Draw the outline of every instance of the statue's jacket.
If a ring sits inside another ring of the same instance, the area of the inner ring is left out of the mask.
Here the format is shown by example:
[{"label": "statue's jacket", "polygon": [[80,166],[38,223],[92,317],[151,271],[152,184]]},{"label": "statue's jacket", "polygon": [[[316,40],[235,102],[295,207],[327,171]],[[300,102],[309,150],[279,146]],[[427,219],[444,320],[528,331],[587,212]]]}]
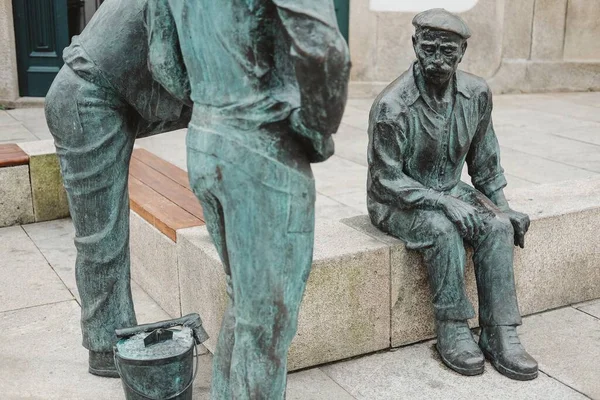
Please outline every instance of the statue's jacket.
[{"label": "statue's jacket", "polygon": [[[145,120],[150,122],[179,120],[185,107],[184,103],[189,103],[189,88],[186,92],[187,78],[176,42],[169,48],[162,47],[162,67],[172,60],[169,65],[179,64],[178,68],[160,69],[173,75],[172,80],[177,81],[182,88],[172,92],[165,89],[154,76],[149,62],[149,33],[147,8],[148,0],[107,0],[102,5],[81,34],[74,37],[70,46],[63,51],[63,58],[66,64],[84,79],[102,86],[107,86],[134,108]],[[176,35],[173,26],[171,31],[163,26],[162,35]]]},{"label": "statue's jacket", "polygon": [[459,185],[462,170],[466,161],[474,187],[487,196],[505,187],[507,183],[500,163],[499,146],[492,124],[492,100],[491,91],[483,79],[459,70],[454,77],[454,106],[444,115],[438,114],[428,104],[417,82],[420,71],[418,64],[414,63],[407,71],[385,89],[374,102],[369,119],[369,131],[367,197],[368,209],[374,223],[378,225],[391,209],[433,209],[441,194],[450,192]]},{"label": "statue's jacket", "polygon": [[[153,48],[172,47],[168,43],[173,38],[163,35],[160,25],[174,20],[192,88],[191,93],[194,108],[191,125],[220,134],[256,149],[268,147],[256,142],[257,133],[267,125],[284,122],[296,111],[300,113],[306,129],[313,131],[315,141],[323,140],[337,131],[345,105],[350,64],[347,46],[338,29],[332,2],[320,0],[231,0],[225,4],[212,0],[185,1],[149,0],[150,15],[155,19],[149,23],[153,28],[150,35],[151,65],[160,64],[161,51],[152,51]],[[154,72],[164,87],[174,92],[180,84],[169,77],[173,74]],[[188,146],[195,148],[203,147],[192,134],[188,136]]]}]

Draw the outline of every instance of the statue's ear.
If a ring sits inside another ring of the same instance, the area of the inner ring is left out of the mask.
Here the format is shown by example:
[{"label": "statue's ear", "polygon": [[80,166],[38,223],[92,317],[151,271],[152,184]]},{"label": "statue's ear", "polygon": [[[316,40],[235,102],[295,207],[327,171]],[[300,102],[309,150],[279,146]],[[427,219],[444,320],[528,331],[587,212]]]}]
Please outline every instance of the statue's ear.
[{"label": "statue's ear", "polygon": [[413,50],[414,48],[415,53],[417,53],[417,40],[416,35],[413,35],[412,38]]},{"label": "statue's ear", "polygon": [[460,57],[459,64],[462,60],[462,58],[463,58],[467,48],[467,42],[465,39],[462,45],[462,52],[461,59]]}]

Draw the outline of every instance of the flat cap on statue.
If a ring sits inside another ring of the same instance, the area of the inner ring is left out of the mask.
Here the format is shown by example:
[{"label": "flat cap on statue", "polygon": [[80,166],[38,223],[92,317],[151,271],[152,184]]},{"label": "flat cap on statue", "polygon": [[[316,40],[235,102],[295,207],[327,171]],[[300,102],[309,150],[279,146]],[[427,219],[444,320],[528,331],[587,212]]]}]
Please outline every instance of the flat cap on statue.
[{"label": "flat cap on statue", "polygon": [[421,12],[415,16],[412,22],[417,29],[422,28],[427,28],[435,30],[449,31],[457,34],[466,40],[472,35],[469,28],[462,18],[441,8],[436,8]]}]

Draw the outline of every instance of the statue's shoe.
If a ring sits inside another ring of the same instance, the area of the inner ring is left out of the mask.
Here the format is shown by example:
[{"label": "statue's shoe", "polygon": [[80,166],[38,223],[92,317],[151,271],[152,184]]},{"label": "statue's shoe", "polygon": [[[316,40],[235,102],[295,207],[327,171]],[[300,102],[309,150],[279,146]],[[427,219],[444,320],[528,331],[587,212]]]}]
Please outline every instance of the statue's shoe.
[{"label": "statue's shoe", "polygon": [[515,326],[496,326],[492,327],[482,327],[479,344],[485,356],[500,373],[512,379],[525,381],[535,379],[538,375],[538,365],[535,359],[526,352],[520,341]]},{"label": "statue's shoe", "polygon": [[484,357],[480,349],[475,341],[466,321],[437,321],[437,340],[436,347],[444,363],[453,370],[463,375],[471,376],[482,374],[484,370]]},{"label": "statue's shoe", "polygon": [[114,356],[112,352],[96,352],[89,350],[89,373],[102,377],[119,378],[120,376],[117,370],[115,365]]}]

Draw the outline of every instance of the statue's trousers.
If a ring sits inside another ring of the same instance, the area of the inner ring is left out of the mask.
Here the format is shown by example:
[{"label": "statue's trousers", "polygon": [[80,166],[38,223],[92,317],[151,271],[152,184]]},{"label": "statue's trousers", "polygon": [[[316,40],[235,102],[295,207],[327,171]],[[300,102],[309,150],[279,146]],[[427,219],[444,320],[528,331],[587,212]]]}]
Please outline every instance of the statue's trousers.
[{"label": "statue's trousers", "polygon": [[314,235],[314,213],[315,187],[310,165],[299,148],[288,147],[290,133],[282,126],[267,132],[245,132],[245,138],[251,138],[252,142],[234,139],[226,132],[218,132],[196,127],[192,122],[188,132],[188,167],[191,184],[204,209],[207,227],[221,257],[228,279],[229,304],[223,322],[214,358],[211,399],[283,399],[285,393],[288,349],[296,331],[299,308],[311,267]]},{"label": "statue's trousers", "polygon": [[517,302],[513,269],[514,232],[510,220],[494,204],[481,193],[465,183],[461,182],[448,193],[474,206],[485,216],[485,231],[475,238],[464,239],[455,224],[440,210],[411,209],[403,210],[371,203],[371,215],[374,223],[386,232],[403,240],[409,248],[420,252],[428,269],[435,315],[437,320],[466,320],[475,317],[474,309],[466,294],[464,272],[466,260],[465,242],[473,247],[473,259],[478,290],[479,308],[479,318],[481,326],[520,325],[521,319]]},{"label": "statue's trousers", "polygon": [[112,352],[112,347],[116,342],[115,329],[135,325],[136,321],[131,294],[130,277],[128,180],[129,163],[136,136],[152,134],[178,127],[184,127],[187,121],[171,125],[148,123],[109,86],[92,68],[87,80],[80,77],[65,65],[60,71],[46,98],[46,113],[48,125],[54,138],[75,231],[75,243],[77,251],[76,268],[76,283],[81,298],[82,314],[81,322],[84,347],[96,352]]}]

